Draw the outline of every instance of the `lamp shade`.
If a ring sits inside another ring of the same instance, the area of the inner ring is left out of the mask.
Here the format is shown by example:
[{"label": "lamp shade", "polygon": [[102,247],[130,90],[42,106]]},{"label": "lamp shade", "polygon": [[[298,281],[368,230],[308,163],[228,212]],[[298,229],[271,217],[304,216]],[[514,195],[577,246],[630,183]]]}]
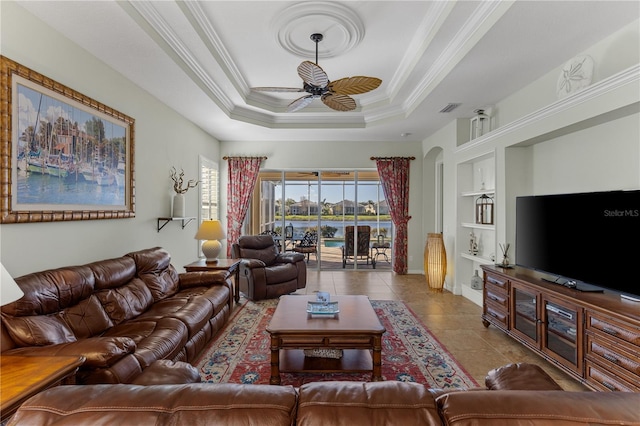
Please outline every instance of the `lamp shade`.
[{"label": "lamp shade", "polygon": [[1,272],[0,273],[0,305],[4,305],[20,299],[24,294],[23,292],[15,281],[9,274],[3,265],[0,263]]},{"label": "lamp shade", "polygon": [[207,220],[202,222],[195,236],[195,239],[204,240],[202,244],[202,251],[206,258],[206,261],[212,263],[216,262],[221,250],[221,245],[219,240],[227,238],[219,220]]}]

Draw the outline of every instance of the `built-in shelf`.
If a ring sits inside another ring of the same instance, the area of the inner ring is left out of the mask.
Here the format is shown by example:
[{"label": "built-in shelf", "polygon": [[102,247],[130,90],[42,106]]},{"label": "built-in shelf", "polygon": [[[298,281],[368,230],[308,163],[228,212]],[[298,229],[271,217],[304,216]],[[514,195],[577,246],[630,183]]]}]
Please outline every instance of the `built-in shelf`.
[{"label": "built-in shelf", "polygon": [[472,223],[466,222],[464,222],[460,224],[462,227],[475,229],[494,230],[495,230],[495,225],[481,224]]},{"label": "built-in shelf", "polygon": [[[482,305],[482,292],[471,288],[471,283],[475,270],[479,270],[480,266],[495,264],[491,259],[496,251],[496,232],[498,221],[494,204],[497,194],[495,173],[496,155],[495,151],[488,151],[472,157],[465,156],[456,166],[456,224],[456,244],[458,248],[455,260],[455,281],[454,289],[478,305]],[[474,256],[471,249],[474,244],[478,250]]]},{"label": "built-in shelf", "polygon": [[495,189],[488,189],[486,190],[474,191],[466,192],[462,192],[460,195],[464,197],[467,196],[472,196],[472,197],[484,195],[491,195],[495,193]]},{"label": "built-in shelf", "polygon": [[480,264],[494,264],[494,261],[493,261],[489,258],[484,257],[479,255],[474,255],[466,253],[460,253],[460,256],[467,259],[471,260]]},{"label": "built-in shelf", "polygon": [[186,226],[188,224],[192,221],[196,219],[195,217],[159,217],[157,220],[157,231],[160,232],[160,230],[164,228],[169,222],[176,221],[182,221],[182,228],[183,230]]}]

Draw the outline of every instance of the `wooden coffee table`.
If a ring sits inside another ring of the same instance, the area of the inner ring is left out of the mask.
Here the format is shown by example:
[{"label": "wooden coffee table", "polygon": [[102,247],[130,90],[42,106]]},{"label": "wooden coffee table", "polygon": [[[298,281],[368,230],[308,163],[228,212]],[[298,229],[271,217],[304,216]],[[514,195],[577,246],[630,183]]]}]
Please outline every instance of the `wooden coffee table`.
[{"label": "wooden coffee table", "polygon": [[[386,330],[381,324],[367,296],[332,296],[331,301],[338,301],[339,313],[333,316],[308,314],[306,310],[308,301],[315,301],[315,296],[304,296],[288,295],[281,297],[267,329],[271,336],[271,369],[270,384],[281,384],[280,372],[355,372],[372,371],[372,381],[381,381],[381,356],[382,336]],[[305,357],[303,349],[343,349],[344,353],[341,359],[309,357]]]}]

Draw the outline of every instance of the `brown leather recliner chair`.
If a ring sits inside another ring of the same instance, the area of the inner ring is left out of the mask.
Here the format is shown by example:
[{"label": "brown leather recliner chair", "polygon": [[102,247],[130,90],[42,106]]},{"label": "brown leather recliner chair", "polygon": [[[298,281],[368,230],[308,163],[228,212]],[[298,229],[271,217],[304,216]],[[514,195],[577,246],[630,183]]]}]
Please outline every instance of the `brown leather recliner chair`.
[{"label": "brown leather recliner chair", "polygon": [[241,260],[239,275],[239,290],[252,300],[259,300],[277,297],[294,292],[298,289],[306,287],[306,264],[304,254],[288,252],[279,254],[271,235],[254,235],[250,236],[241,236],[237,243],[232,243],[232,258]]}]

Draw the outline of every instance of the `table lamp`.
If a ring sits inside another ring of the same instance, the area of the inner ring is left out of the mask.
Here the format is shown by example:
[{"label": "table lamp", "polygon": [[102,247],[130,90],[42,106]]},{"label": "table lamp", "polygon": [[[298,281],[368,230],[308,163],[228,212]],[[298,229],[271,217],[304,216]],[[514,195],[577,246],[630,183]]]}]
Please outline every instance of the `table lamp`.
[{"label": "table lamp", "polygon": [[204,240],[202,244],[202,251],[206,258],[206,263],[216,263],[221,250],[221,244],[219,240],[227,238],[219,220],[204,220],[201,224],[194,238],[200,240]]},{"label": "table lamp", "polygon": [[15,281],[9,274],[1,262],[0,264],[0,306],[10,303],[17,300],[21,298],[24,294],[23,292]]}]

